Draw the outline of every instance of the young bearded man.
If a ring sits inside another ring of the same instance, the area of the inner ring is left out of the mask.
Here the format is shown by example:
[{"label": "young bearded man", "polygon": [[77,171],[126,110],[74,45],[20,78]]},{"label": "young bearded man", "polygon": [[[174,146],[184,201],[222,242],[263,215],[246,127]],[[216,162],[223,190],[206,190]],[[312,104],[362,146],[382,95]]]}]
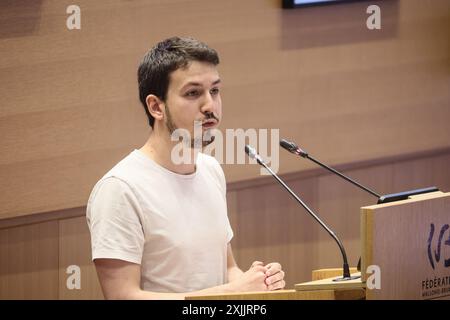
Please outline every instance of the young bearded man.
[{"label": "young bearded man", "polygon": [[[285,288],[284,274],[279,263],[264,264],[256,260],[245,273],[238,267],[234,259],[230,243],[233,233],[227,215],[225,176],[216,159],[200,152],[201,147],[213,142],[213,136],[206,134],[218,126],[222,115],[222,104],[220,94],[221,82],[217,68],[219,61],[216,51],[195,39],[173,37],[160,42],[145,55],[138,69],[139,94],[150,124],[152,131],[144,147],[132,152],[107,173],[94,187],[87,205],[87,220],[91,235],[92,255],[105,298],[110,299],[183,299],[189,295],[273,290]],[[201,127],[200,143],[193,138],[187,147],[194,161],[186,163],[174,162],[171,156],[176,141],[172,141],[171,136],[177,129],[183,129],[194,137],[195,123]]]}]

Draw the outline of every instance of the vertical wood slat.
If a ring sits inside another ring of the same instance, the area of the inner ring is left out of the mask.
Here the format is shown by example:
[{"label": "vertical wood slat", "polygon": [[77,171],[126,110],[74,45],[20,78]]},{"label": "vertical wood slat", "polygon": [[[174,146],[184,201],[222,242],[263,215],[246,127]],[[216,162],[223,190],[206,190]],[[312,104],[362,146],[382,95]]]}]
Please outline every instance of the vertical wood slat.
[{"label": "vertical wood slat", "polygon": [[58,263],[59,259],[58,254],[58,220],[6,229],[0,229],[0,299],[58,299]]}]

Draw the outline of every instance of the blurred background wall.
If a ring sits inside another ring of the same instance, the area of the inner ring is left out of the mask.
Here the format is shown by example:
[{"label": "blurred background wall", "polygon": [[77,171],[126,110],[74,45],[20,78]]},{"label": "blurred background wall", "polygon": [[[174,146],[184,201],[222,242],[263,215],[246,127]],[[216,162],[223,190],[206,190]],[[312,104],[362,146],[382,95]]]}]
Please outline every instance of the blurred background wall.
[{"label": "blurred background wall", "polygon": [[[221,129],[279,129],[280,136],[296,141],[316,158],[341,170],[382,194],[435,185],[444,191],[450,191],[450,0],[391,0],[365,1],[284,11],[279,0],[214,1],[202,0],[131,0],[74,1],[58,0],[5,0],[0,3],[0,298],[43,299],[102,298],[94,267],[90,259],[90,240],[85,218],[85,205],[93,185],[108,169],[134,149],[142,146],[150,133],[143,108],[139,103],[136,76],[138,63],[147,50],[161,39],[175,35],[196,37],[219,51],[224,115]],[[341,266],[341,258],[335,242],[269,177],[261,176],[256,165],[223,164],[228,183],[229,216],[236,235],[232,242],[237,262],[245,270],[253,260],[279,261],[286,271],[287,288],[310,279],[312,269]],[[376,199],[304,160],[280,150],[279,172],[299,194],[336,232],[344,242],[351,265],[356,266],[360,253],[359,207],[375,203]],[[381,30],[368,30],[366,9],[371,3],[381,7]],[[81,30],[68,30],[66,8],[74,3],[81,8]],[[81,267],[81,290],[69,290],[66,284],[70,264]]]}]

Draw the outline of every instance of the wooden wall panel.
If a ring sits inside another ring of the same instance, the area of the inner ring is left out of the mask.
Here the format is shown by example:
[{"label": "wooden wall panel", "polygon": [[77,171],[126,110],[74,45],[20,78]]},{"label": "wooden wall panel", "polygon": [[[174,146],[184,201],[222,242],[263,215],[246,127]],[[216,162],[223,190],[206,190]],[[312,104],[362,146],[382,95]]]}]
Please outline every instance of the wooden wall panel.
[{"label": "wooden wall panel", "polygon": [[0,299],[58,299],[58,220],[16,227],[5,229],[0,229]]},{"label": "wooden wall panel", "polygon": [[[94,265],[91,259],[90,235],[85,216],[81,216],[75,218],[60,220],[59,225],[60,236],[59,265],[59,275],[61,280],[59,284],[59,299],[103,299],[103,295]],[[77,265],[81,271],[81,288],[69,289],[65,283],[70,275],[67,272],[67,268],[72,265]]]},{"label": "wooden wall panel", "polygon": [[[183,0],[159,1],[98,1],[78,0],[81,11],[81,30],[69,31],[66,27],[66,8],[73,2],[54,0],[37,0],[30,4],[24,1],[1,1],[0,6],[0,175],[0,217],[4,218],[84,206],[94,183],[117,161],[144,142],[149,132],[137,95],[136,70],[139,59],[157,40],[174,35],[189,35],[204,40],[219,51],[222,61],[220,68],[223,84],[224,118],[222,128],[277,128],[282,136],[292,138],[329,164],[341,164],[448,147],[450,142],[449,74],[450,4],[448,0],[423,1],[419,0],[373,1],[382,8],[382,30],[369,32],[365,26],[367,2],[283,11],[278,0],[187,1]],[[258,176],[259,169],[246,165],[225,165],[228,182],[240,181]],[[281,153],[280,172],[287,173],[313,168],[308,162],[299,162],[286,153]]]},{"label": "wooden wall panel", "polygon": [[[8,218],[33,214],[49,211],[56,211],[79,207],[80,203],[86,205],[90,193],[96,181],[104,175],[108,169],[104,170],[98,167],[111,168],[116,164],[114,158],[104,155],[113,154],[118,158],[126,156],[129,152],[128,147],[109,150],[84,152],[28,162],[19,162],[3,167],[2,173],[4,192],[0,209],[2,218]],[[73,172],[77,172],[77,179],[73,177]]]}]

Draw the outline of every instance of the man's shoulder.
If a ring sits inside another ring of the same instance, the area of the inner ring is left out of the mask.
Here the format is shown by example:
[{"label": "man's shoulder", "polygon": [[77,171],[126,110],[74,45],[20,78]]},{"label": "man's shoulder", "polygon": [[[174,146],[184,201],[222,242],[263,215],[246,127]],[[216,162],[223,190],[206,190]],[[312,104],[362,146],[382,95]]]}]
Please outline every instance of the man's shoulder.
[{"label": "man's shoulder", "polygon": [[201,157],[202,161],[204,161],[209,163],[213,163],[220,166],[220,165],[216,158],[208,154],[201,152],[199,153],[199,157]]},{"label": "man's shoulder", "polygon": [[199,153],[199,157],[201,161],[205,166],[206,167],[211,169],[218,170],[221,172],[223,172],[222,168],[220,164],[216,158],[207,154],[203,153]]},{"label": "man's shoulder", "polygon": [[209,172],[210,175],[213,176],[216,181],[218,181],[219,185],[223,188],[225,188],[226,182],[226,180],[224,172],[220,164],[217,160],[217,159],[209,155],[200,152],[200,156],[201,166],[205,169],[203,170]]},{"label": "man's shoulder", "polygon": [[136,150],[134,150],[121,160],[112,167],[109,171],[105,173],[101,180],[111,177],[117,177],[123,180],[127,180],[128,177],[131,176],[139,170],[140,163],[139,162],[139,158],[137,157]]},{"label": "man's shoulder", "polygon": [[126,187],[130,188],[135,177],[139,175],[139,162],[136,158],[135,151],[133,151],[126,156],[117,163],[98,180],[95,185],[92,192],[94,193],[101,187],[105,185],[128,186]]}]

